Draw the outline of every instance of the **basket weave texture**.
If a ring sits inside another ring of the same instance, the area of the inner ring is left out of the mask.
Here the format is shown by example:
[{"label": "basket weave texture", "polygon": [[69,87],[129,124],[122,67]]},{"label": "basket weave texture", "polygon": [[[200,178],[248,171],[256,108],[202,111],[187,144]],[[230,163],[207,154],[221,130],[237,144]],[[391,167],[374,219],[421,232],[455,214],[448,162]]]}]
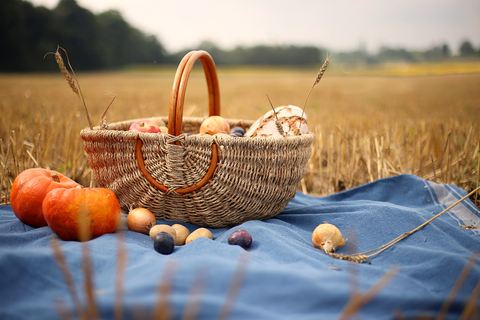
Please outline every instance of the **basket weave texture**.
[{"label": "basket weave texture", "polygon": [[[177,107],[170,109],[169,117],[150,118],[154,120],[161,120],[169,124],[169,133],[160,133],[156,134],[127,131],[133,120],[109,124],[108,129],[95,128],[82,130],[80,135],[84,142],[84,148],[97,185],[113,189],[124,208],[143,207],[149,208],[158,218],[192,223],[200,226],[223,227],[238,224],[247,220],[271,218],[280,212],[294,195],[301,179],[310,156],[313,138],[312,134],[284,138],[272,137],[239,138],[226,135],[197,135],[203,118],[184,117],[180,126],[176,122],[177,132],[173,130],[175,118],[181,116],[182,110]],[[214,144],[219,151],[213,174],[202,186],[191,192],[179,193],[179,188],[194,185],[204,177],[214,161],[213,149]],[[151,177],[165,186],[166,190],[161,190],[145,178],[145,173],[139,169],[138,154],[140,148],[146,171]],[[254,121],[227,119],[231,127],[240,126],[247,129]],[[174,85],[172,100],[178,95],[178,89]],[[202,56],[209,55],[201,51]],[[171,113],[176,109],[176,114]]]}]

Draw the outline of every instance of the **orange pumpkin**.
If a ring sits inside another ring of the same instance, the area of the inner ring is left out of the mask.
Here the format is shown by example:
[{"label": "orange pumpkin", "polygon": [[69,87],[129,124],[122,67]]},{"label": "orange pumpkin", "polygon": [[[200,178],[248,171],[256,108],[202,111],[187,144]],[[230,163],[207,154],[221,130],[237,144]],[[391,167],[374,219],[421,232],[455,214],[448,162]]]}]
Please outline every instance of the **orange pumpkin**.
[{"label": "orange pumpkin", "polygon": [[[73,189],[57,189],[53,190],[47,194],[43,202],[43,208],[44,216],[50,228],[63,240],[87,240],[107,233],[111,233],[115,232],[120,221],[120,205],[116,196],[111,190],[103,188],[77,188]],[[81,235],[81,227],[86,225],[85,234]]]},{"label": "orange pumpkin", "polygon": [[43,216],[42,207],[42,203],[47,193],[56,188],[72,188],[79,187],[79,184],[65,176],[55,171],[41,168],[32,168],[21,172],[15,179],[11,190],[10,199],[13,211],[18,218],[24,223],[34,227],[40,227],[48,225]]}]

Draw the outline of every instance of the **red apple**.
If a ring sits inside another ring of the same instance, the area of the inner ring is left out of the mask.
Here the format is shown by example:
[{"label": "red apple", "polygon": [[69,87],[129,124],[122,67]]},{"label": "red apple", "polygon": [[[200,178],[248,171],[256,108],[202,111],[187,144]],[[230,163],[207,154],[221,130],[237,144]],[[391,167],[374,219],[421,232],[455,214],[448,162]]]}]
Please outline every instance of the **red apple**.
[{"label": "red apple", "polygon": [[129,128],[129,131],[145,132],[150,133],[158,133],[161,131],[159,126],[154,121],[150,120],[139,120],[141,121],[136,121],[131,124]]}]

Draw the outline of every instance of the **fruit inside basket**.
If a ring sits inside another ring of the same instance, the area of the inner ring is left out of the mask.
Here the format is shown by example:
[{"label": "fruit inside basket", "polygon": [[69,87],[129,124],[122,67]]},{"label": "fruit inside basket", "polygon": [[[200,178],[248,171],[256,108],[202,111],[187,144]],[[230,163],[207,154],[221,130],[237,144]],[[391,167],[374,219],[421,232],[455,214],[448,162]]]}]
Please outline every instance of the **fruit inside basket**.
[{"label": "fruit inside basket", "polygon": [[[147,207],[159,218],[193,223],[201,226],[222,227],[241,223],[245,220],[270,218],[279,213],[294,195],[310,156],[313,134],[306,132],[295,135],[248,136],[240,138],[224,134],[198,134],[204,118],[183,117],[183,108],[189,76],[195,62],[199,60],[202,64],[208,86],[209,116],[220,116],[220,100],[218,79],[214,62],[211,56],[205,51],[191,51],[183,58],[179,65],[175,76],[170,102],[168,117],[153,117],[148,120],[164,122],[169,132],[150,133],[127,130],[137,119],[109,124],[107,129],[97,128],[82,130],[80,134],[84,142],[84,147],[97,184],[115,191],[123,207]],[[226,119],[230,127],[240,127],[247,131],[255,122],[251,120]],[[297,129],[302,129],[300,121]]]}]

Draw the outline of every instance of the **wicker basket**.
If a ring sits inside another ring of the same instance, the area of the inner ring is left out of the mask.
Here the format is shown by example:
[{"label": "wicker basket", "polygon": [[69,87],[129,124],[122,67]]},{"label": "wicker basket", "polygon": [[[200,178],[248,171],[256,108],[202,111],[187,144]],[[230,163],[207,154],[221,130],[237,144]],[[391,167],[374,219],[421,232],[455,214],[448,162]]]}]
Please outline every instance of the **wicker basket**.
[{"label": "wicker basket", "polygon": [[[82,130],[80,134],[97,185],[112,189],[117,195],[123,207],[147,207],[159,218],[187,222],[202,226],[221,227],[242,223],[247,220],[269,218],[277,215],[294,195],[311,153],[312,134],[283,138],[237,138],[226,135],[188,135],[188,133],[197,133],[203,118],[183,117],[183,107],[188,79],[194,64],[198,59],[202,64],[208,86],[210,115],[220,115],[220,101],[218,81],[214,61],[206,51],[191,51],[183,58],[178,67],[174,80],[168,117],[151,118],[164,120],[168,125],[168,134],[152,134],[127,131],[133,120],[109,124],[108,129],[95,128]],[[249,127],[254,121],[228,119],[231,126]]]}]

